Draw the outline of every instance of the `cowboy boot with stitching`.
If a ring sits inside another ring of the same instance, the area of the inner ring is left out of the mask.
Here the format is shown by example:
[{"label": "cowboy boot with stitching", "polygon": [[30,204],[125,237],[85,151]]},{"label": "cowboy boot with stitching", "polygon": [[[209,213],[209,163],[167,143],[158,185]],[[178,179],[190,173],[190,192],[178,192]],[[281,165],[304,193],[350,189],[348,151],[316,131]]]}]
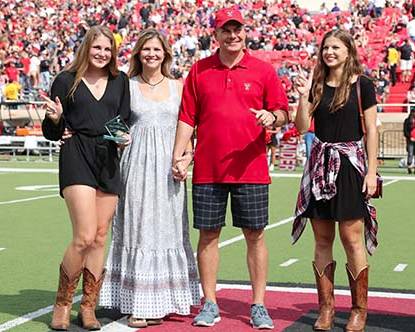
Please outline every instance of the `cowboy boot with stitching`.
[{"label": "cowboy boot with stitching", "polygon": [[78,315],[78,319],[84,329],[91,331],[100,330],[101,326],[95,315],[95,310],[98,298],[99,292],[101,288],[104,278],[106,270],[104,268],[103,272],[97,281],[94,276],[86,266],[83,271],[83,294]]},{"label": "cowboy boot with stitching", "polygon": [[70,317],[72,305],[73,297],[79,281],[81,273],[80,271],[70,278],[64,267],[62,262],[60,268],[59,284],[57,293],[56,300],[53,311],[52,320],[50,327],[54,330],[63,331],[67,331],[70,325]]},{"label": "cowboy boot with stitching", "polygon": [[333,326],[334,318],[335,314],[334,303],[334,274],[336,266],[336,262],[332,261],[325,266],[324,270],[321,273],[313,261],[313,268],[316,280],[317,289],[318,293],[319,311],[319,315],[313,327],[314,330],[319,331],[326,331],[330,330]]},{"label": "cowboy boot with stitching", "polygon": [[356,277],[354,275],[349,266],[346,263],[346,268],[348,276],[351,291],[352,303],[352,308],[349,320],[346,326],[346,332],[363,332],[365,328],[367,316],[368,283],[368,273],[369,265],[362,268]]}]

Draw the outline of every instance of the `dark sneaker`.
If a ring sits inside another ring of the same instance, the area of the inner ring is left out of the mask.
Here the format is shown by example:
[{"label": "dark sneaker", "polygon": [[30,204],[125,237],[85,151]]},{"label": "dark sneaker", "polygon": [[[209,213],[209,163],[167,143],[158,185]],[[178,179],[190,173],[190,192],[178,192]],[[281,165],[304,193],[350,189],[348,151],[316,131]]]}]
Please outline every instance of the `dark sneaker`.
[{"label": "dark sneaker", "polygon": [[251,305],[251,318],[250,322],[253,328],[256,329],[273,329],[274,327],[273,322],[268,313],[266,308],[261,304],[255,304]]},{"label": "dark sneaker", "polygon": [[206,301],[203,307],[193,321],[193,325],[198,326],[205,326],[209,327],[214,325],[214,324],[219,322],[221,319],[219,315],[219,310],[218,305],[210,301]]}]

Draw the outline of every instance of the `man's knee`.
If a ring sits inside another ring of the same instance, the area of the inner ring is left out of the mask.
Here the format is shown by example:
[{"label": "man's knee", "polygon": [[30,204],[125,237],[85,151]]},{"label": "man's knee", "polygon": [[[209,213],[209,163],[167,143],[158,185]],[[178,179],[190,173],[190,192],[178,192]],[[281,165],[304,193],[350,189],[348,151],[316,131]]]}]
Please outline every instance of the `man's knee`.
[{"label": "man's knee", "polygon": [[219,240],[220,233],[220,229],[215,229],[213,230],[200,230],[199,237],[199,245],[209,245],[217,243]]},{"label": "man's knee", "polygon": [[265,239],[264,234],[264,229],[257,229],[259,230],[253,229],[248,229],[244,228],[243,231],[243,233],[248,244],[254,244],[263,243]]}]

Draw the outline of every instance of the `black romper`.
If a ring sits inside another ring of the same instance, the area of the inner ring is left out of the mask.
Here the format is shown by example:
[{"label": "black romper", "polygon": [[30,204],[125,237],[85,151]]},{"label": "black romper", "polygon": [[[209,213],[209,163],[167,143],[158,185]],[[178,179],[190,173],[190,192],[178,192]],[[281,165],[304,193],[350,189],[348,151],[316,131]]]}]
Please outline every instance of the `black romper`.
[{"label": "black romper", "polygon": [[[336,181],[337,193],[331,200],[325,201],[316,201],[312,193],[309,206],[302,216],[310,218],[340,221],[362,218],[368,216],[367,208],[364,202],[364,195],[362,192],[363,179],[347,158],[340,153],[341,166]],[[357,141],[361,139],[363,135],[359,114],[357,98],[356,83],[354,83],[348,100],[344,107],[333,113],[329,113],[329,105],[334,95],[335,88],[324,84],[322,99],[314,113],[315,133],[320,141],[333,143],[340,142]],[[360,82],[363,111],[377,104],[374,85],[370,79],[361,75]],[[310,93],[310,102],[312,102],[312,98]],[[324,163],[327,164],[327,157]]]},{"label": "black romper", "polygon": [[122,71],[115,77],[110,75],[103,96],[98,100],[94,97],[82,79],[74,94],[73,98],[68,96],[69,91],[73,84],[75,77],[75,73],[67,72],[61,72],[54,80],[51,90],[51,100],[58,96],[63,106],[63,115],[57,126],[47,117],[43,120],[42,127],[44,136],[50,140],[60,140],[65,127],[72,130],[76,133],[61,146],[59,160],[59,174],[60,194],[63,198],[62,191],[65,187],[76,184],[87,185],[107,193],[119,194],[121,185],[120,180],[119,159],[116,143],[104,140],[103,135],[107,133],[103,125],[111,119],[119,115],[127,122],[130,115],[130,95],[128,78]]}]

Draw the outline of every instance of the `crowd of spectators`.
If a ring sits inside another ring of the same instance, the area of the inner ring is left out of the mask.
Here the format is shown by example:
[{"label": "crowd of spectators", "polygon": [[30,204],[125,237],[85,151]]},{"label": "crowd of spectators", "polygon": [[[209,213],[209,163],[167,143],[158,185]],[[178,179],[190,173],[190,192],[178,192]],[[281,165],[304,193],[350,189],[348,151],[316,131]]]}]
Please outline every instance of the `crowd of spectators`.
[{"label": "crowd of spectators", "polygon": [[308,71],[312,67],[317,51],[315,46],[324,33],[333,28],[342,28],[351,32],[356,40],[367,73],[376,80],[379,101],[385,102],[390,86],[396,83],[396,72],[399,68],[399,64],[394,67],[390,60],[393,46],[399,52],[405,39],[409,37],[408,45],[412,44],[411,38],[415,39],[415,12],[412,0],[351,0],[348,10],[342,11],[336,4],[330,9],[323,2],[318,12],[310,12],[296,4],[296,0],[262,1],[247,0],[233,1],[222,1],[196,0],[192,2],[181,1],[97,0],[64,1],[60,0],[0,0],[0,91],[7,84],[14,84],[14,91],[18,90],[21,96],[32,98],[37,90],[48,90],[53,76],[70,62],[86,30],[92,25],[105,24],[112,29],[119,48],[119,69],[126,71],[128,67],[128,59],[139,31],[145,27],[154,27],[166,34],[174,52],[173,75],[178,78],[185,78],[192,64],[197,60],[211,54],[217,46],[212,36],[213,14],[218,7],[238,5],[246,17],[247,48],[272,62],[275,66],[288,92],[290,102],[295,102],[297,98],[291,83],[297,74],[300,65]]}]

